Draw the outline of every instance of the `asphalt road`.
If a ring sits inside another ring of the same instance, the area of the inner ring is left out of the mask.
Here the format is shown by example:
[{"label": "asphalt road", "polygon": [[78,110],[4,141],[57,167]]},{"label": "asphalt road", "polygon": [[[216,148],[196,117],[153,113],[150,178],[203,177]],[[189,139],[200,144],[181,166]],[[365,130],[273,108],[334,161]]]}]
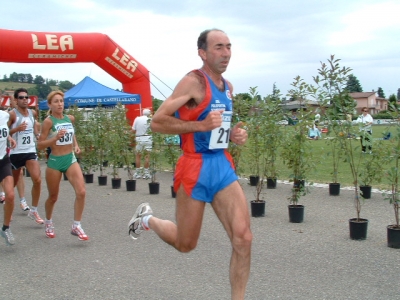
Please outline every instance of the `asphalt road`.
[{"label": "asphalt road", "polygon": [[[128,237],[127,224],[138,204],[145,201],[150,203],[157,217],[174,220],[175,202],[170,190],[173,174],[165,172],[158,175],[161,185],[160,194],[150,196],[146,180],[137,180],[136,192],[127,192],[124,185],[119,189],[111,189],[110,174],[107,186],[99,186],[95,175],[95,182],[87,185],[87,203],[81,224],[91,240],[86,242],[80,241],[69,233],[73,218],[73,190],[67,181],[62,180],[60,198],[56,205],[53,218],[57,237],[53,239],[46,238],[43,225],[38,225],[16,206],[11,227],[16,239],[16,244],[8,248],[0,238],[0,299],[230,299],[230,289],[228,271],[231,249],[228,238],[211,207],[207,206],[198,247],[190,253],[182,254],[162,242],[154,232],[145,232],[136,242]],[[305,219],[302,224],[289,223],[287,207],[291,184],[278,183],[277,189],[263,191],[267,209],[265,217],[251,219],[254,238],[252,250],[252,264],[246,299],[399,299],[400,250],[386,247],[386,226],[395,222],[392,207],[376,192],[363,206],[361,215],[369,220],[368,236],[366,241],[354,241],[349,239],[348,219],[355,217],[351,190],[343,189],[338,197],[329,196],[326,187],[312,187],[310,194],[300,199],[300,203],[306,206]],[[245,179],[240,179],[241,183],[249,200],[254,199],[254,187],[250,187]],[[44,204],[47,192],[43,174],[43,186],[39,212],[44,219]],[[25,178],[29,203],[30,178]],[[43,173],[46,165],[41,161]]]}]

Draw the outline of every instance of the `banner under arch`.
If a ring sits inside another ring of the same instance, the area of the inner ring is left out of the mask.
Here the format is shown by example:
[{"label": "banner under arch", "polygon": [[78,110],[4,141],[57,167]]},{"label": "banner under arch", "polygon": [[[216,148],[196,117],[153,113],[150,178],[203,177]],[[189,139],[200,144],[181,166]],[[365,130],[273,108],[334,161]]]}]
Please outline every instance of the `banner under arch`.
[{"label": "banner under arch", "polygon": [[[141,94],[141,107],[152,107],[152,100],[150,86],[149,71],[122,48],[106,35],[99,33],[71,33],[47,32],[19,31],[0,29],[0,62],[25,63],[79,63],[83,62],[94,63],[105,71],[117,80],[122,83],[124,93]],[[139,105],[125,105],[128,110],[127,114],[127,118],[133,122],[134,118],[141,114]]]}]

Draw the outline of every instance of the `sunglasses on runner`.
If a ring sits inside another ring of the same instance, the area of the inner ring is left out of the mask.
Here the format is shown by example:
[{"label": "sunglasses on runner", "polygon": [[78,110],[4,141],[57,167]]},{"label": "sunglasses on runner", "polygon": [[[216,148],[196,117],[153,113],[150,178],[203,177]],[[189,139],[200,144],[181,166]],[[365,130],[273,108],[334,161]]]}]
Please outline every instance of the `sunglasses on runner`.
[{"label": "sunglasses on runner", "polygon": [[25,99],[29,99],[29,96],[18,96],[19,101],[20,100]]}]

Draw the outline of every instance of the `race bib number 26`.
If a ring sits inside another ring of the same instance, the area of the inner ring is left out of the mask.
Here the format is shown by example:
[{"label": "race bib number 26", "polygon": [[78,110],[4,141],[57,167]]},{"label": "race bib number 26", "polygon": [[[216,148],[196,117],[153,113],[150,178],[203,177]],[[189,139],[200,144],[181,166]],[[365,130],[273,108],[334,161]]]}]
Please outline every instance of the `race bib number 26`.
[{"label": "race bib number 26", "polygon": [[224,149],[228,148],[230,135],[232,114],[232,111],[224,111],[222,114],[222,125],[219,127],[212,130],[211,133],[210,141],[209,145],[209,149]]}]

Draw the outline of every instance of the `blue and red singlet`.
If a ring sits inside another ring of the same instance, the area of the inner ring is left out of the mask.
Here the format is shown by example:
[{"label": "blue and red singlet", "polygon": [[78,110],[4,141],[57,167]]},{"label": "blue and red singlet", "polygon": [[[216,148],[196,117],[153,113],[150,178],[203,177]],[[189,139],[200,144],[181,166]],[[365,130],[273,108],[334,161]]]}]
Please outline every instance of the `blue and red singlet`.
[{"label": "blue and red singlet", "polygon": [[204,120],[209,113],[214,110],[223,110],[223,121],[221,126],[211,131],[205,132],[198,132],[182,134],[180,136],[183,154],[178,161],[174,177],[174,190],[177,191],[181,184],[186,192],[191,198],[211,203],[215,194],[230,184],[238,179],[236,174],[231,156],[227,150],[229,143],[230,132],[232,113],[232,100],[230,91],[227,83],[224,79],[224,91],[220,91],[208,75],[201,70],[194,70],[204,75],[206,86],[206,92],[203,101],[196,108],[189,108],[183,105],[176,113],[176,117],[183,120],[192,121],[199,121]]}]

